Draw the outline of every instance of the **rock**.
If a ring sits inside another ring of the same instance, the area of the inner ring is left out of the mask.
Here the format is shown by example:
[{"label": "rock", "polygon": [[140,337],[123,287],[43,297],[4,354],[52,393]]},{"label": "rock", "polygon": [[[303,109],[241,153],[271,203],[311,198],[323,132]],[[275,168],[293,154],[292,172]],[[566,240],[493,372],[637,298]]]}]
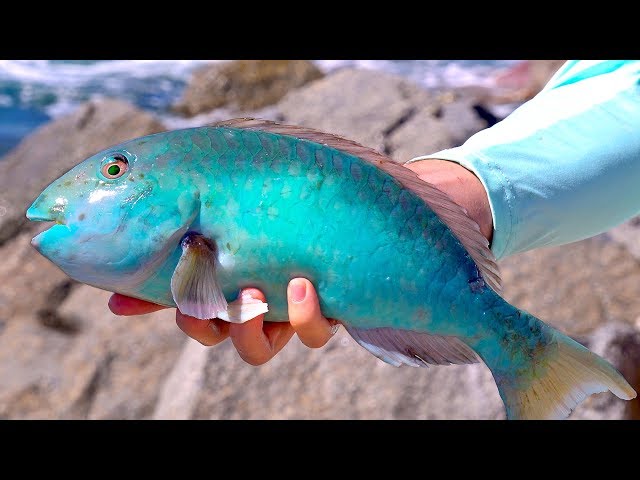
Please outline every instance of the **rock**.
[{"label": "rock", "polygon": [[322,77],[322,72],[311,62],[304,60],[240,60],[205,66],[195,72],[181,99],[174,105],[173,110],[186,116],[192,116],[230,104],[241,110],[257,109],[277,102],[289,91]]},{"label": "rock", "polygon": [[413,115],[391,132],[388,136],[386,143],[386,148],[398,162],[403,163],[417,156],[433,153],[462,144],[471,136],[481,130],[486,128],[490,125],[475,112],[476,101],[475,97],[454,92],[447,92],[437,96],[438,109],[434,112],[431,104],[426,108],[418,108]]},{"label": "rock", "polygon": [[404,163],[412,158],[423,155],[437,152],[441,150],[455,146],[455,142],[451,135],[451,131],[445,123],[427,113],[420,111],[389,135],[385,143],[386,149],[393,159],[400,163]]},{"label": "rock", "polygon": [[[586,343],[587,347],[610,362],[627,380],[636,391],[640,393],[640,329],[633,325],[621,323],[610,323],[598,328],[590,337]],[[570,418],[575,419],[600,419],[605,420],[628,419],[640,419],[640,401],[637,397],[630,401],[625,401],[608,392],[589,396]]]},{"label": "rock", "polygon": [[489,85],[474,85],[459,87],[455,92],[476,98],[476,108],[479,115],[487,120],[490,126],[505,118],[525,102],[531,99],[540,92],[560,67],[564,64],[566,60],[525,60],[494,75],[494,77],[489,79]]},{"label": "rock", "polygon": [[242,361],[229,341],[210,349],[205,369],[204,385],[191,418],[198,419],[435,419],[440,418],[463,419],[504,418],[503,408],[496,388],[485,365],[433,367],[429,368],[393,367],[379,360],[354,342],[342,328],[324,348],[311,350],[303,346],[296,336],[274,359],[259,367],[251,367]]},{"label": "rock", "polygon": [[488,95],[488,103],[522,103],[532,98],[541,91],[551,78],[567,60],[528,60],[520,63],[496,76],[495,81],[495,86],[498,90],[492,89]]},{"label": "rock", "polygon": [[38,231],[46,229],[50,225],[38,225],[37,229],[30,229],[17,235],[14,239],[0,246],[0,257],[5,259],[0,265],[0,282],[3,286],[0,290],[0,317],[7,324],[14,322],[16,318],[22,315],[31,315],[36,319],[40,318],[38,313],[48,308],[57,308],[63,299],[52,299],[50,294],[69,282],[69,278],[57,267],[44,257],[36,252],[30,244],[30,240]]},{"label": "rock", "polygon": [[402,77],[382,72],[353,69],[344,69],[289,94],[276,106],[281,113],[279,120],[288,123],[312,127],[326,132],[343,136],[390,155],[393,159],[401,163],[415,156],[432,153],[444,148],[450,148],[464,141],[466,137],[487,126],[479,120],[472,107],[470,97],[466,97],[459,103],[460,98],[453,97],[444,101]]},{"label": "rock", "polygon": [[170,374],[165,380],[153,414],[153,419],[189,419],[192,414],[202,386],[206,361],[208,360],[208,348],[196,341],[188,338],[185,343],[179,358],[173,367]]},{"label": "rock", "polygon": [[632,256],[637,260],[640,261],[640,242],[637,241],[640,235],[640,217],[636,217],[606,232],[606,236],[627,249]]},{"label": "rock", "polygon": [[569,335],[582,337],[592,332],[600,326],[611,322],[632,323],[640,316],[640,304],[637,300],[640,281],[640,264],[623,245],[611,240],[607,233],[581,241],[562,246],[541,248],[503,259],[498,263],[501,267],[505,298],[513,304],[535,315]]},{"label": "rock", "polygon": [[164,379],[177,359],[185,337],[175,324],[174,311],[166,310],[148,315],[128,317],[116,317],[107,308],[108,293],[83,284],[75,289],[58,310],[60,316],[74,319],[79,325],[79,333],[72,336],[46,328],[27,315],[16,318],[0,336],[0,418],[31,419],[41,418],[60,419],[119,419],[150,418]]},{"label": "rock", "polygon": [[[342,69],[302,89],[289,93],[278,105],[283,122],[310,127],[323,131],[343,136],[380,151],[385,151],[385,136],[397,128],[414,114],[418,107],[426,108],[432,98],[427,92],[400,77],[382,72],[353,69]],[[435,103],[430,107],[432,112],[437,111]]]},{"label": "rock", "polygon": [[22,225],[26,224],[25,211],[37,196],[49,183],[87,157],[107,147],[131,138],[164,130],[163,125],[152,116],[124,102],[116,100],[102,100],[85,103],[73,113],[44,125],[26,138],[0,161],[0,244],[13,237]]},{"label": "rock", "polygon": [[186,117],[174,116],[163,119],[168,129],[175,129],[197,127],[208,125],[240,117],[244,117],[274,120],[281,120],[283,117],[276,105],[271,105],[255,110],[239,112],[233,108],[227,107],[221,107],[214,110],[191,117]]}]

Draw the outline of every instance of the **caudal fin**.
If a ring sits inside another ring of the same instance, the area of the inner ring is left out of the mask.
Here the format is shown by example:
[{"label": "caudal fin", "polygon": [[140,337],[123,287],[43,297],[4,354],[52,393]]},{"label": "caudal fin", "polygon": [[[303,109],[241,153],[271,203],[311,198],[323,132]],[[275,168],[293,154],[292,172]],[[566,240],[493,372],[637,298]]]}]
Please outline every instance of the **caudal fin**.
[{"label": "caudal fin", "polygon": [[522,366],[517,371],[493,372],[501,396],[506,407],[508,419],[562,419],[567,417],[580,402],[595,393],[610,391],[621,399],[630,400],[636,397],[636,392],[612,365],[577,342],[547,325],[543,326],[549,329],[550,343],[531,349]]}]

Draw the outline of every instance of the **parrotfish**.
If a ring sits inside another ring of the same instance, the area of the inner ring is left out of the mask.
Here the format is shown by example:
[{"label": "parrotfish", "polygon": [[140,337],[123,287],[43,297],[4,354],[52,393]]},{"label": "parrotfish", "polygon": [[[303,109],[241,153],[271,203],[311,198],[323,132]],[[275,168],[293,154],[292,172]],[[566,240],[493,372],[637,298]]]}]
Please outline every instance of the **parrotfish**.
[{"label": "parrotfish", "polygon": [[[27,210],[28,219],[56,223],[31,240],[36,249],[75,280],[109,291],[173,307],[200,319],[218,318],[239,323],[265,312],[265,321],[287,321],[286,289],[290,278],[307,277],[316,287],[323,315],[338,320],[360,345],[388,364],[419,367],[484,362],[492,372],[509,419],[565,418],[589,394],[609,391],[628,401],[637,393],[612,365],[569,337],[534,316],[508,303],[501,295],[499,269],[488,242],[466,211],[434,186],[420,179],[414,172],[375,151],[350,140],[311,129],[255,119],[235,119],[212,125],[168,131],[133,139],[90,156],[48,186]],[[244,287],[256,287],[263,291],[269,304],[237,294]]]}]

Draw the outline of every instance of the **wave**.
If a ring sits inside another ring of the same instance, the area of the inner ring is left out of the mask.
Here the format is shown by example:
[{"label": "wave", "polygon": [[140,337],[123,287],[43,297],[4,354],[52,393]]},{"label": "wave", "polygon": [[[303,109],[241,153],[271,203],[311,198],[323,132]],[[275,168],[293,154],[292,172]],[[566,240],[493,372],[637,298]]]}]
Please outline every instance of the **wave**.
[{"label": "wave", "polygon": [[165,110],[180,94],[194,69],[216,60],[97,60],[75,61],[39,60],[0,60],[0,93],[3,106],[43,111],[53,118],[62,115],[74,109],[80,103],[97,96],[109,96],[129,101],[143,108],[158,112]]},{"label": "wave", "polygon": [[522,60],[319,60],[315,62],[326,72],[345,67],[352,67],[386,71],[405,77],[429,89],[439,89],[474,86],[494,87],[494,79],[497,73],[513,66]]},{"label": "wave", "polygon": [[[79,61],[45,60],[0,60],[0,107],[34,109],[55,117],[68,113],[84,101],[100,96],[117,97],[162,115],[169,115],[169,106],[178,99],[194,70],[206,64],[224,62],[229,60],[89,60]],[[514,61],[502,60],[495,61],[485,60],[313,60],[324,73],[347,67],[355,67],[394,73],[410,79],[428,88],[440,88],[476,85],[490,86],[496,70],[509,66]]]},{"label": "wave", "polygon": [[37,83],[45,85],[65,86],[76,86],[95,82],[96,79],[107,77],[117,76],[125,80],[129,78],[147,78],[162,75],[166,75],[183,78],[192,72],[196,68],[205,64],[220,61],[212,60],[98,60],[76,61],[42,60],[0,60],[0,80],[11,80],[28,83]]}]

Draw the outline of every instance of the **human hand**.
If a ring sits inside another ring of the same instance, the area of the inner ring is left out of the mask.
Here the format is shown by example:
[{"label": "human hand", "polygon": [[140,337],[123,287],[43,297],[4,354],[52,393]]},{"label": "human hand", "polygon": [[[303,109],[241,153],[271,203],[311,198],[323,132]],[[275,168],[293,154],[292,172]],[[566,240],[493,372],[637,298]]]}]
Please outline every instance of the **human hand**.
[{"label": "human hand", "polygon": [[405,167],[416,172],[421,179],[433,185],[445,193],[466,210],[470,217],[479,225],[481,233],[491,242],[493,230],[493,217],[486,190],[479,179],[471,171],[452,161],[431,159],[413,162],[405,165]]},{"label": "human hand", "polygon": [[[231,323],[219,319],[203,320],[185,315],[176,309],[176,323],[188,336],[207,346],[213,346],[230,337],[234,346],[243,360],[252,365],[262,365],[272,358],[282,349],[296,332],[302,343],[311,348],[323,347],[337,330],[338,320],[327,319],[322,315],[315,290],[309,279],[297,278],[290,281],[287,291],[289,322],[264,322],[264,314],[241,324]],[[154,312],[168,307],[114,293],[109,301],[109,307],[115,315],[136,315]],[[250,293],[252,297],[266,302],[263,292],[254,288],[249,288],[240,293]]]}]

